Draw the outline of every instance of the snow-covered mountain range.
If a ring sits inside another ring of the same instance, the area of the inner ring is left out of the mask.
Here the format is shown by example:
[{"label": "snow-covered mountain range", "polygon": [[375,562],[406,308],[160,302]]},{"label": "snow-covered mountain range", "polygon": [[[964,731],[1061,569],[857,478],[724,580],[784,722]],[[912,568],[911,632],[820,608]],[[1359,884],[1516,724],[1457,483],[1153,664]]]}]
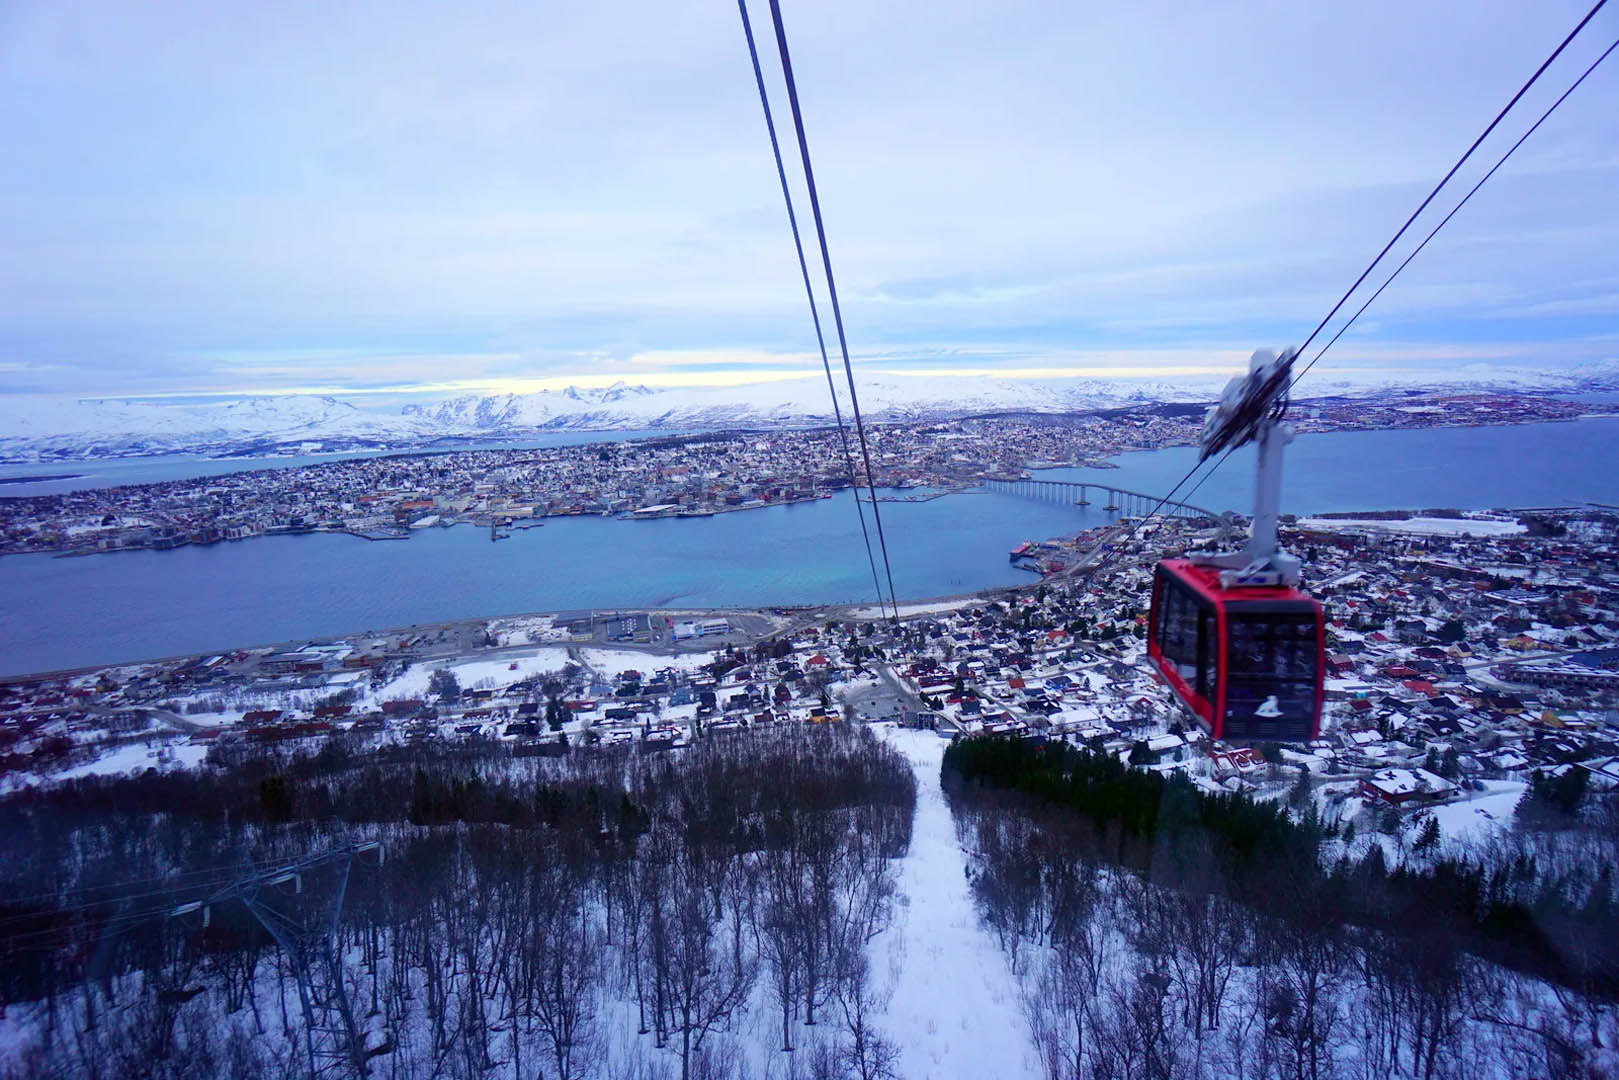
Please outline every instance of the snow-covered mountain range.
[{"label": "snow-covered mountain range", "polygon": [[[652,389],[619,384],[599,390],[459,397],[427,406],[406,406],[405,415],[463,430],[502,432],[528,429],[701,428],[832,422],[835,413],[824,376],[719,387]],[[1182,383],[1079,379],[1025,380],[955,376],[933,377],[885,376],[860,379],[857,383],[863,417],[879,421],[929,419],[1002,411],[1065,412],[1157,402],[1210,400],[1223,378]],[[839,385],[839,406],[847,416],[850,410],[845,388]]]},{"label": "snow-covered mountain range", "polygon": [[159,404],[103,399],[0,399],[0,461],[81,460],[180,453],[225,456],[284,453],[302,446],[330,448],[425,445],[442,434],[437,426],[416,417],[364,411],[349,403],[325,396],[283,396],[201,404]]},{"label": "snow-covered mountain range", "polygon": [[[834,418],[825,378],[816,376],[722,387],[654,388],[619,383],[603,388],[463,396],[388,412],[368,410],[329,396],[278,396],[199,404],[146,403],[107,399],[0,398],[0,461],[36,462],[186,453],[228,457],[382,448],[397,449],[508,439],[555,430],[692,430],[818,424]],[[1059,413],[1166,403],[1212,401],[1226,381],[1224,376],[1166,379],[1043,379],[884,375],[859,378],[861,414],[874,421],[924,420],[1003,412]],[[1558,372],[1482,367],[1388,377],[1311,377],[1308,396],[1377,397],[1416,390],[1490,390],[1541,393],[1619,390],[1619,362],[1611,360]],[[839,405],[848,416],[848,400],[840,385]]]}]

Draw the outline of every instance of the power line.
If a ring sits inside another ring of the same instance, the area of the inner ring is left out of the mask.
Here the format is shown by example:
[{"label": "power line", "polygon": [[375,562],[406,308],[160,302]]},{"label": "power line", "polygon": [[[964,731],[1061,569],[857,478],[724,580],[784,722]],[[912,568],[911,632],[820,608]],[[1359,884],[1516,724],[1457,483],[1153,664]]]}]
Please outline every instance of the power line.
[{"label": "power line", "polygon": [[1542,114],[1477,182],[1457,204],[1427,235],[1378,288],[1338,330],[1293,379],[1295,385],[1343,335],[1439,232],[1552,114],[1619,45],[1617,39],[1588,66],[1585,70]]},{"label": "power line", "polygon": [[[1293,378],[1289,389],[1299,381],[1344,334],[1428,244],[1564,102],[1619,46],[1617,39],[1599,55],[1510,147],[1389,275],[1384,281]],[[1234,447],[1225,453],[1188,493],[1184,501],[1188,501],[1211,475],[1221,467],[1234,451]]]},{"label": "power line", "polygon": [[876,494],[869,447],[860,410],[819,200],[785,31],[778,0],[769,0],[773,22],[818,241],[851,401],[851,408],[864,464],[875,524],[895,621],[898,617],[897,599],[893,584],[890,559]]},{"label": "power line", "polygon": [[1203,485],[1225,462],[1228,458],[1234,454],[1239,447],[1233,446],[1228,449],[1188,492],[1183,501],[1189,501]]},{"label": "power line", "polygon": [[[176,881],[172,888],[126,893],[100,900],[10,916],[5,922],[47,919],[114,906],[118,909],[97,920],[89,920],[89,925],[61,924],[14,932],[0,931],[0,951],[10,948],[33,949],[58,946],[78,939],[87,928],[102,937],[174,912],[174,901],[181,895],[195,896],[200,890],[202,897],[190,903],[193,908],[221,903],[232,898],[243,882],[282,875],[293,876],[337,859],[379,848],[376,841],[363,841],[299,859],[251,863],[237,868],[219,867],[191,872],[180,877],[201,877],[193,881]],[[163,897],[165,902],[134,905],[136,900],[150,900],[156,897]],[[136,879],[124,884],[139,884],[154,878]]]},{"label": "power line", "polygon": [[[256,862],[249,859],[239,863],[225,863],[188,870],[178,870],[125,880],[43,891],[33,894],[0,898],[0,902],[8,906],[14,906],[78,899],[79,903],[51,908],[52,913],[92,908],[118,900],[136,899],[204,887],[215,882],[236,880],[284,864],[286,859],[272,859]],[[0,924],[33,917],[26,914],[0,916]],[[97,891],[115,894],[99,899],[85,899]],[[138,891],[135,887],[155,884],[159,887],[148,891]]]},{"label": "power line", "polygon": [[[56,919],[60,917],[113,908],[97,925],[101,933],[145,920],[172,905],[172,901],[181,895],[209,894],[226,885],[275,864],[262,864],[238,869],[220,868],[192,872],[178,877],[168,886],[150,890],[116,893],[103,898],[27,912],[15,913],[0,919],[0,948],[15,945],[26,945],[64,933],[73,935],[73,928],[59,925],[30,930],[8,931],[6,927],[31,921]],[[125,910],[137,901],[152,901],[161,897],[165,902],[132,911]],[[114,889],[119,885],[108,885],[103,888]],[[125,884],[140,884],[141,879]]]},{"label": "power line", "polygon": [[[1608,0],[1599,0],[1595,5],[1519,89],[1445,175],[1311,333],[1296,352],[1301,355],[1467,160],[1562,52],[1604,6]],[[1479,189],[1619,44],[1618,41],[1593,62],[1473,187],[1345,324],[1289,383],[1290,390],[1343,333]],[[1154,507],[1149,513],[1134,525],[1124,542],[1128,542],[1176,495],[1204,462],[1201,458]],[[1227,461],[1237,447],[1231,447],[1187,494],[1186,501]]]},{"label": "power line", "polygon": [[[220,866],[90,886],[3,899],[7,907],[78,898],[78,902],[49,908],[44,914],[55,914],[91,909],[122,901],[141,899],[203,888],[233,880],[245,873],[253,873],[259,867],[249,864],[243,867]],[[41,911],[0,916],[0,926],[39,917]],[[134,891],[135,887],[160,882],[156,889]],[[90,898],[96,891],[110,894],[99,898]]]},{"label": "power line", "polygon": [[809,305],[820,355],[822,359],[841,442],[843,455],[860,525],[861,533],[880,609],[882,605],[882,588],[861,501],[853,456],[837,393],[792,199],[747,7],[747,0],[738,0],[740,14],[789,221],[798,262]]},{"label": "power line", "polygon": [[1595,5],[1537,69],[1474,141],[1416,209],[1301,345],[1298,351],[1302,354],[1398,241],[1479,146],[1493,131],[1542,74],[1605,5],[1608,0],[1599,0]]}]

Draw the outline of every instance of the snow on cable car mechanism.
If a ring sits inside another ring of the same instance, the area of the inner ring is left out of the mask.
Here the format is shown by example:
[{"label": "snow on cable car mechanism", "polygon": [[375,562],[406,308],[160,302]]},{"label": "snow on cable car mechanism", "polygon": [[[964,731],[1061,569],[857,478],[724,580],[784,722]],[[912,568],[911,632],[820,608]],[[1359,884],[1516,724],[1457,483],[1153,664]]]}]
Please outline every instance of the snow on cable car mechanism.
[{"label": "snow on cable car mechanism", "polygon": [[1324,623],[1320,604],[1299,590],[1300,563],[1277,548],[1282,451],[1293,435],[1284,420],[1295,350],[1280,356],[1263,349],[1252,354],[1248,376],[1232,380],[1205,420],[1200,461],[1253,441],[1258,446],[1255,506],[1249,541],[1242,551],[1162,560],[1154,578],[1147,653],[1173,692],[1215,738],[1239,742],[1302,742],[1318,736],[1323,687]]}]

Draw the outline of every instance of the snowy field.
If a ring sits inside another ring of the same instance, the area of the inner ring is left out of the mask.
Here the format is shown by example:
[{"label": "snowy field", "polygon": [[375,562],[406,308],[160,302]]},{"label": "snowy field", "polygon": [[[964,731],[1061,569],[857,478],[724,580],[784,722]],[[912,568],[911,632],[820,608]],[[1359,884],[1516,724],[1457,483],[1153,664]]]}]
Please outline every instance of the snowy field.
[{"label": "snowy field", "polygon": [[[956,600],[899,605],[898,612],[900,617],[951,612],[983,602],[977,598],[969,597]],[[865,619],[887,617],[889,609],[868,605],[851,609],[848,613],[850,617]]]},{"label": "snowy field", "polygon": [[201,764],[208,750],[207,746],[181,743],[167,743],[160,749],[143,742],[121,746],[91,762],[69,768],[53,775],[51,780],[70,780],[89,776],[141,772],[152,767],[163,770],[192,768]]},{"label": "snowy field", "polygon": [[487,626],[487,630],[499,647],[509,647],[530,644],[545,644],[563,642],[568,639],[568,632],[555,626],[552,618],[548,616],[531,616],[492,620]]},{"label": "snowy field", "polygon": [[[376,709],[385,701],[426,698],[432,673],[441,669],[451,671],[464,689],[500,688],[536,675],[560,670],[570,660],[566,647],[539,648],[519,656],[510,656],[501,659],[417,664],[378,688],[370,686],[363,672],[343,673],[312,687],[250,689],[225,695],[209,690],[173,699],[184,710],[184,719],[190,723],[214,726],[240,723],[245,712],[259,709],[310,710],[324,699],[343,691],[354,691],[353,706],[358,713]],[[229,707],[219,711],[193,712],[186,706],[224,699]]]},{"label": "snowy field", "polygon": [[1480,537],[1517,535],[1526,532],[1526,527],[1518,522],[1498,519],[1468,518],[1461,519],[1414,517],[1403,520],[1350,519],[1330,518],[1302,518],[1297,521],[1297,528],[1333,531],[1352,528],[1365,530],[1422,535],[1473,536]]},{"label": "snowy field", "polygon": [[[1467,857],[1481,847],[1511,831],[1516,807],[1528,785],[1516,780],[1486,780],[1484,792],[1470,793],[1462,799],[1403,815],[1399,835],[1391,835],[1380,831],[1382,806],[1354,798],[1347,801],[1342,821],[1355,823],[1356,835],[1351,843],[1331,839],[1323,846],[1323,859],[1329,862],[1343,854],[1359,860],[1373,843],[1382,845],[1387,864],[1393,866],[1403,862],[1425,867],[1434,857]],[[1441,843],[1426,857],[1411,847],[1429,816],[1439,822]]]},{"label": "snowy field", "polygon": [[1515,810],[1528,785],[1518,781],[1483,781],[1486,791],[1476,797],[1435,807],[1430,813],[1438,820],[1441,830],[1441,846],[1453,854],[1459,854],[1475,842],[1492,840],[1511,829]]},{"label": "snowy field", "polygon": [[[566,646],[539,646],[497,658],[418,663],[379,687],[370,686],[364,672],[347,672],[328,678],[319,685],[307,687],[249,689],[225,694],[206,690],[172,699],[186,722],[206,726],[238,724],[246,712],[259,709],[307,711],[339,691],[353,691],[352,706],[358,714],[377,709],[386,701],[428,698],[431,676],[438,670],[450,671],[463,689],[502,689],[531,677],[560,672],[574,657]],[[613,678],[631,669],[649,674],[667,666],[693,673],[714,660],[713,652],[666,655],[606,648],[578,649],[577,656],[603,678]],[[193,712],[191,706],[224,703],[224,708]]]},{"label": "snowy field", "polygon": [[688,653],[665,655],[629,650],[619,650],[599,648],[580,649],[580,655],[585,664],[601,675],[615,677],[622,672],[632,670],[650,674],[664,668],[673,668],[687,672],[694,672],[713,662],[714,656],[713,652]]},{"label": "snowy field", "polygon": [[499,659],[417,664],[378,690],[367,694],[357,705],[361,707],[372,706],[383,701],[402,698],[422,698],[427,696],[430,677],[438,669],[452,672],[463,689],[496,688],[506,686],[532,676],[561,670],[571,660],[565,647],[542,647],[518,656],[509,656]]}]

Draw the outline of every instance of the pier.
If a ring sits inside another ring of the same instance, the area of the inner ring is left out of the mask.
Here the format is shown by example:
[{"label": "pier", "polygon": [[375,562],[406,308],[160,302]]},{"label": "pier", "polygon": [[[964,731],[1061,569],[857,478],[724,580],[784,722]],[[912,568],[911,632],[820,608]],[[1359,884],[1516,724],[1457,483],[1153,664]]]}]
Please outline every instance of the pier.
[{"label": "pier", "polygon": [[[1098,483],[1021,478],[989,479],[984,485],[990,489],[1052,502],[1060,502],[1083,506],[1101,503],[1101,509],[1125,516],[1146,516],[1159,506],[1160,496]],[[1175,500],[1166,500],[1158,512],[1165,515],[1193,519],[1220,520],[1221,515],[1211,510]]]}]

